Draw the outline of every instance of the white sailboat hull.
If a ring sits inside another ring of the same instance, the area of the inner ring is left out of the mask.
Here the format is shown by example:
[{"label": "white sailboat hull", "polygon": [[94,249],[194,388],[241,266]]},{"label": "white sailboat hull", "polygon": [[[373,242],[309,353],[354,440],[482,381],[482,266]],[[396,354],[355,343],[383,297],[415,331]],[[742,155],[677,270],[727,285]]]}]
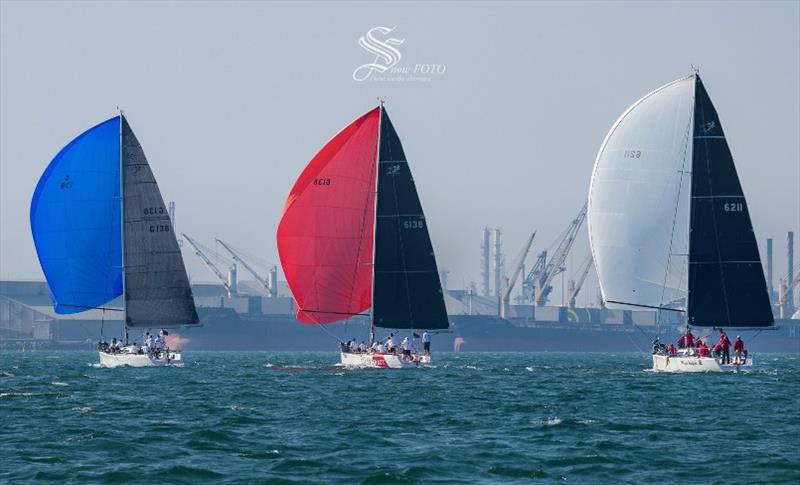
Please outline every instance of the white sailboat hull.
[{"label": "white sailboat hull", "polygon": [[[708,356],[706,357],[682,355],[675,356],[671,356],[653,354],[653,370],[659,372],[689,373],[734,371],[743,367],[747,368],[753,365],[752,358],[748,357],[743,363],[721,364],[721,359]],[[733,358],[730,362],[736,362]]]},{"label": "white sailboat hull", "polygon": [[400,355],[389,353],[354,353],[342,352],[340,365],[344,367],[353,368],[389,368],[393,369],[418,367],[421,364],[430,364],[431,360],[430,355],[423,355],[415,356],[414,360],[403,360]]},{"label": "white sailboat hull", "polygon": [[168,357],[156,358],[155,356],[147,354],[115,353],[113,354],[99,351],[100,363],[101,367],[111,368],[124,366],[135,367],[147,367],[156,366],[177,365],[182,364],[182,355],[178,352],[169,352]]}]

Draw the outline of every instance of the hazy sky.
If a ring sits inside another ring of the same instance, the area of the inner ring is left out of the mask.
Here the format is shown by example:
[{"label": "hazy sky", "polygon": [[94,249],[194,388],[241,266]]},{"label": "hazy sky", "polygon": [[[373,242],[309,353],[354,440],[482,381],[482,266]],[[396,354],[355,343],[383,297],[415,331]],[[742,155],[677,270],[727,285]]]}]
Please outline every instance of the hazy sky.
[{"label": "hazy sky", "polygon": [[[85,129],[114,115],[117,104],[123,107],[151,163],[166,201],[177,201],[177,228],[210,245],[215,237],[276,262],[275,230],[285,197],[301,169],[325,141],[382,97],[402,140],[422,198],[440,266],[451,271],[450,287],[479,280],[479,257],[482,226],[503,227],[508,262],[514,258],[529,231],[539,229],[534,251],[550,245],[585,201],[596,152],[611,124],[632,102],[658,86],[690,72],[690,64],[697,65],[718,110],[742,181],[759,241],[776,238],[776,277],[785,274],[785,231],[800,229],[800,2],[642,2],[420,3],[114,2],[1,2],[0,29],[0,278],[42,278],[28,224],[30,197],[43,170],[60,148]],[[447,70],[428,81],[354,81],[353,70],[375,58],[359,46],[358,39],[374,26],[397,27],[389,36],[402,40],[400,68],[427,63],[445,64]],[[184,254],[194,280],[212,280],[196,256]],[[578,265],[589,250],[584,227],[572,260]],[[586,291],[582,302],[594,297],[594,291]]]}]

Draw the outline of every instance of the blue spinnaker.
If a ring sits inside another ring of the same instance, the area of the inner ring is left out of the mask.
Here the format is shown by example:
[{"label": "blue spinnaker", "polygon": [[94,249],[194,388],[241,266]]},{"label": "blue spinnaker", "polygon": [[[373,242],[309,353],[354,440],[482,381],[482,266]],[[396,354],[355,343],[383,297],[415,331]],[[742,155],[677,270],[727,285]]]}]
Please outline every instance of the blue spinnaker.
[{"label": "blue spinnaker", "polygon": [[122,294],[122,257],[120,195],[120,117],[116,116],[86,131],[63,148],[51,162],[40,179],[33,196],[30,215],[32,232],[40,263],[48,283],[55,311],[62,314],[76,313],[98,307]]}]

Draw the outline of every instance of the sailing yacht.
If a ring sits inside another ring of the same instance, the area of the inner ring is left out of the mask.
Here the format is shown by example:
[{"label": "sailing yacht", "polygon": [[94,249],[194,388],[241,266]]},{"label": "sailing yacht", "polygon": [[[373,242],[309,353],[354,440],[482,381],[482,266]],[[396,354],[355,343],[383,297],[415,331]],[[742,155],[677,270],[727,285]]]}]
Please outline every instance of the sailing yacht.
[{"label": "sailing yacht", "polygon": [[[609,308],[631,309],[644,308],[684,313],[686,328],[764,329],[774,325],[765,279],[747,204],[719,118],[699,74],[695,73],[669,83],[644,96],[625,111],[614,124],[602,144],[595,163],[589,194],[588,219],[590,242],[604,300]],[[724,370],[732,367],[715,356],[701,356],[692,348],[686,348],[671,356],[658,350],[653,353],[653,369],[659,371],[691,372]],[[739,365],[753,364],[751,358]]]},{"label": "sailing yacht", "polygon": [[[100,364],[108,367],[166,365],[181,362],[181,353],[165,348],[158,352],[137,352],[128,342],[128,329],[162,328],[196,324],[198,318],[190,285],[168,212],[149,164],[141,147],[126,118],[120,114],[91,128],[73,140],[58,153],[41,176],[32,199],[30,214],[31,229],[40,264],[47,280],[55,313],[72,314],[94,309],[122,312],[125,332],[124,345],[115,353],[99,349]],[[122,309],[105,306],[122,294]]]},{"label": "sailing yacht", "polygon": [[[449,327],[438,270],[426,220],[400,139],[382,103],[348,125],[336,135],[312,158],[295,183],[286,201],[277,232],[277,243],[282,266],[297,306],[296,318],[300,323],[322,325],[358,316],[370,316],[369,348],[376,341],[376,328],[408,331],[413,341],[414,331],[445,330]],[[341,365],[359,367],[398,368],[430,362],[430,354],[415,354],[410,357],[388,352],[356,352],[342,346]]]}]

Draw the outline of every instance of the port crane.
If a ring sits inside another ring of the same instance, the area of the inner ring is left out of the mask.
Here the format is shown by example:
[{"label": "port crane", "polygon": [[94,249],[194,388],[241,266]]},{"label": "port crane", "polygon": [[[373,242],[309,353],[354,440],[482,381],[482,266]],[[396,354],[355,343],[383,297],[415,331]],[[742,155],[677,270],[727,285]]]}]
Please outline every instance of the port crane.
[{"label": "port crane", "polygon": [[566,270],[564,264],[587,214],[587,204],[584,205],[579,212],[559,238],[558,243],[549,260],[547,250],[541,252],[538,256],[536,262],[524,281],[524,291],[529,299],[533,300],[538,307],[546,305],[552,289],[552,281],[559,274]]},{"label": "port crane", "polygon": [[788,281],[788,273],[786,277],[779,280],[778,291],[778,298],[776,305],[779,309],[779,318],[790,318],[789,311],[789,297],[797,286],[800,285],[800,264],[795,272],[796,275],[792,281]]},{"label": "port crane", "polygon": [[239,254],[228,245],[218,238],[215,238],[216,242],[220,244],[225,249],[230,253],[234,261],[240,263],[263,287],[267,290],[267,294],[271,297],[277,297],[275,286],[269,282],[275,278],[277,268],[274,266],[271,267],[268,279],[264,278],[243,259],[241,258]]},{"label": "port crane", "polygon": [[[232,278],[227,277],[211,260],[206,254],[209,248],[204,248],[201,244],[191,238],[184,233],[181,233],[182,237],[191,245],[195,252],[212,272],[219,280],[223,286],[229,298],[236,293],[235,283]],[[235,275],[235,263],[231,268],[232,271]]]},{"label": "port crane", "polygon": [[523,272],[524,263],[537,232],[533,231],[524,245],[522,250],[512,264],[512,274],[510,278],[504,275],[502,282],[502,291],[500,292],[499,311],[499,316],[504,319],[510,300],[510,295],[514,287],[516,281]]},{"label": "port crane", "polygon": [[587,257],[579,267],[579,269],[576,274],[578,275],[576,280],[569,280],[567,288],[567,301],[570,308],[576,308],[576,299],[593,265],[593,260],[591,252],[590,252]]}]

